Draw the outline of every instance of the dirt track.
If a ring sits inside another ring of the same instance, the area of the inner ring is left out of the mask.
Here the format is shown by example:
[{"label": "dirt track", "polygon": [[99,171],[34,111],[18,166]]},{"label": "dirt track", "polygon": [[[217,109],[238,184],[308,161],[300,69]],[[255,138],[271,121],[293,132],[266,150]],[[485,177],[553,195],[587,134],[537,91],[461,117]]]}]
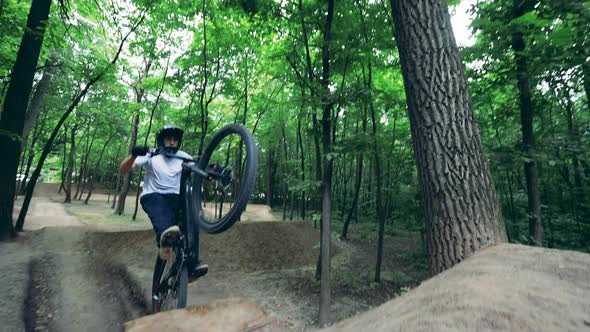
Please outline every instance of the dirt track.
[{"label": "dirt track", "polygon": [[[130,223],[129,216],[112,218],[106,195],[94,195],[88,206],[76,201],[64,208],[63,197],[55,196],[55,188],[41,186],[32,202],[24,231],[15,242],[0,243],[0,283],[9,286],[5,296],[0,298],[0,321],[5,322],[2,331],[111,331],[121,329],[124,322],[150,312],[150,287],[156,250],[151,225],[141,210],[136,221]],[[319,286],[313,279],[319,248],[319,232],[309,224],[302,222],[275,222],[278,218],[265,206],[249,206],[242,220],[229,230],[219,235],[203,235],[201,241],[202,258],[211,266],[209,275],[189,285],[189,304],[205,304],[212,300],[239,297],[249,299],[261,305],[271,318],[280,320],[285,328],[302,331],[314,325],[317,318]],[[333,304],[334,320],[340,320],[388,300],[400,286],[397,282],[385,282],[375,287],[368,282],[374,254],[371,242],[361,246],[353,240],[349,243],[335,241],[333,264]],[[399,247],[387,249],[396,254],[385,257],[384,268],[412,265],[420,248],[414,239],[405,237],[389,243]],[[131,196],[127,204],[127,214],[131,213],[134,200]],[[412,254],[404,258],[398,255],[412,247]],[[421,277],[417,276],[409,283],[416,283]]]},{"label": "dirt track", "polygon": [[[15,242],[0,245],[2,252],[0,283],[10,285],[8,295],[0,299],[0,320],[7,323],[2,330],[15,331],[120,331],[125,321],[150,313],[149,288],[156,251],[151,226],[141,210],[136,223],[101,222],[92,218],[105,213],[106,195],[95,195],[93,201],[82,209],[73,209],[86,220],[93,220],[90,224],[68,214],[61,201],[62,197],[56,196],[54,187],[41,185],[32,200],[24,231]],[[301,311],[302,303],[284,293],[291,273],[297,277],[302,272],[281,272],[281,270],[313,265],[317,256],[316,250],[311,250],[319,240],[317,231],[302,223],[281,223],[277,228],[267,223],[252,223],[247,221],[254,219],[273,221],[274,217],[267,208],[250,207],[241,222],[225,233],[216,236],[202,235],[202,257],[212,268],[208,276],[189,286],[189,304],[203,304],[215,299],[239,296],[251,298],[271,309],[281,309],[288,327],[305,326],[305,313]],[[131,210],[133,198],[129,197],[127,207]],[[81,203],[73,202],[71,207]]]},{"label": "dirt track", "polygon": [[[121,330],[124,322],[151,313],[149,288],[156,249],[153,240],[153,232],[142,211],[137,223],[119,224],[95,222],[90,225],[67,213],[53,186],[40,185],[32,201],[25,224],[25,232],[14,242],[2,245],[2,254],[0,282],[5,285],[11,285],[9,294],[0,301],[0,320],[9,324],[2,329],[18,331],[112,331]],[[241,243],[247,246],[232,252],[251,253],[260,243],[256,239],[256,224],[243,223],[218,237],[203,235],[203,258],[208,262],[216,261],[227,264],[214,264],[211,273],[189,287],[189,303],[207,303],[210,299],[224,298],[244,291],[244,287],[235,287],[237,283],[251,282],[261,284],[248,277],[244,278],[242,271],[257,271],[274,267],[296,267],[313,263],[315,254],[299,255],[299,259],[283,259],[272,253],[243,255],[238,261],[226,248]],[[303,246],[313,247],[318,237],[299,232],[307,241],[290,236],[294,241],[285,241],[283,237],[289,235],[289,228],[297,224],[292,224],[274,236],[281,244],[299,242]],[[264,209],[249,208],[244,219],[259,218],[272,222],[274,216]],[[84,217],[102,214],[104,210],[91,203],[84,211]],[[95,202],[106,203],[106,195],[94,195]],[[265,257],[266,265],[257,264],[256,257]],[[129,198],[127,207],[132,207],[133,197]],[[254,293],[250,288],[250,296],[257,297]],[[241,278],[237,275],[233,271],[240,271]],[[261,277],[254,275],[255,280]]]}]

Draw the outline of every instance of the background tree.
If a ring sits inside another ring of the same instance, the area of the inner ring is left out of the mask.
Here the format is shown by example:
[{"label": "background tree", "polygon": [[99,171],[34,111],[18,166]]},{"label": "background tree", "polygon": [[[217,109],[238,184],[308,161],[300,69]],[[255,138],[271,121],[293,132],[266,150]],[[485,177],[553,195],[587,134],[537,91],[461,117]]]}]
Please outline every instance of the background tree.
[{"label": "background tree", "polygon": [[0,186],[7,189],[0,194],[0,240],[4,239],[10,235],[14,235],[12,217],[14,203],[13,199],[15,191],[15,179],[21,151],[22,135],[26,110],[32,86],[33,78],[38,61],[51,4],[51,0],[34,0],[31,5],[24,34],[22,38],[8,88],[6,98],[3,102],[2,115],[0,122],[0,149],[5,155],[5,159],[0,168]]}]

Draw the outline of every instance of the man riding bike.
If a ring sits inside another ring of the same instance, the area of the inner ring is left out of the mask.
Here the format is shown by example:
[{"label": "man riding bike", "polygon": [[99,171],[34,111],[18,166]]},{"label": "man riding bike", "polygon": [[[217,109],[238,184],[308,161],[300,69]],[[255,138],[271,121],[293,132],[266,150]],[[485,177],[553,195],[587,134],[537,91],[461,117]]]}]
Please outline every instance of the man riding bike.
[{"label": "man riding bike", "polygon": [[[156,139],[159,154],[153,155],[147,146],[135,146],[130,155],[120,164],[120,173],[126,173],[132,168],[145,167],[145,172],[143,188],[140,200],[143,210],[148,214],[156,235],[156,242],[159,249],[159,255],[162,260],[169,260],[173,252],[173,247],[180,237],[180,229],[175,223],[174,215],[179,206],[180,181],[183,161],[170,156],[192,159],[190,155],[179,149],[182,142],[183,130],[173,125],[168,125],[163,127],[157,132]],[[189,263],[190,278],[193,280],[208,273],[208,265],[199,261],[199,228],[197,224],[194,230],[195,244],[193,248],[194,261]]]}]

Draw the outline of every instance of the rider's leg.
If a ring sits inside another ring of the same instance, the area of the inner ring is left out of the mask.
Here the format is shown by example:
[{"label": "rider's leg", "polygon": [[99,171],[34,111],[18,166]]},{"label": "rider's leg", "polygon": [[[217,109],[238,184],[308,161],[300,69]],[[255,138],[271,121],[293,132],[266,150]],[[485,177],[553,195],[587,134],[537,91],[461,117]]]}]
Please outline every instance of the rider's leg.
[{"label": "rider's leg", "polygon": [[162,259],[169,259],[172,251],[170,248],[179,236],[179,230],[174,221],[174,211],[178,205],[178,194],[167,194],[151,193],[142,196],[141,201],[142,207],[149,217],[155,231],[157,247],[160,247],[160,255]]}]

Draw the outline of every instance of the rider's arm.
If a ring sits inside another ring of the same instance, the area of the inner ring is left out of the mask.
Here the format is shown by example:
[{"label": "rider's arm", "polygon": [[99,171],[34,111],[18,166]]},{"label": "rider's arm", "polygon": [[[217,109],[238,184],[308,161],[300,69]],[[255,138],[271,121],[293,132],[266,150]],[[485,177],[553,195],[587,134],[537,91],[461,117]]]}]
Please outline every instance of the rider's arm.
[{"label": "rider's arm", "polygon": [[131,150],[131,155],[126,158],[121,164],[119,169],[120,173],[125,173],[129,172],[132,167],[137,166],[142,166],[147,162],[149,158],[145,155],[149,153],[149,148],[146,146],[134,146]]},{"label": "rider's arm", "polygon": [[135,161],[136,157],[131,155],[124,159],[120,166],[119,171],[123,174],[129,172],[129,171],[132,167]]}]

